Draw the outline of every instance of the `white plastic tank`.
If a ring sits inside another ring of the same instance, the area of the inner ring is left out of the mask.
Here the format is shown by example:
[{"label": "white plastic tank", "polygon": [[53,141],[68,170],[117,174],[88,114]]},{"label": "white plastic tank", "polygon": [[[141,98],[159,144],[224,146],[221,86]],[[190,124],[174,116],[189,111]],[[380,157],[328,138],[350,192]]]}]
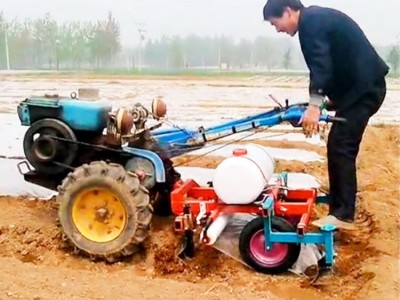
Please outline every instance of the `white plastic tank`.
[{"label": "white plastic tank", "polygon": [[271,155],[262,147],[254,144],[246,144],[241,148],[234,150],[232,156],[222,161],[217,167],[214,175],[213,184],[214,189],[218,197],[226,204],[249,204],[255,201],[260,195],[265,188],[268,182],[273,175],[275,170],[275,162]]}]

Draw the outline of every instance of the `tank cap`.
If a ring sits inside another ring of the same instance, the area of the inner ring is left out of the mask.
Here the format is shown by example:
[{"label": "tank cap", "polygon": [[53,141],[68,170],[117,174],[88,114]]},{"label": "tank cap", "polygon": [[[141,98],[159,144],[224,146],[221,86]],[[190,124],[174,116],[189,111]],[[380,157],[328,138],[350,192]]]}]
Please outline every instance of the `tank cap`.
[{"label": "tank cap", "polygon": [[236,156],[240,156],[245,155],[247,154],[247,150],[245,149],[234,149],[233,151],[233,155]]}]

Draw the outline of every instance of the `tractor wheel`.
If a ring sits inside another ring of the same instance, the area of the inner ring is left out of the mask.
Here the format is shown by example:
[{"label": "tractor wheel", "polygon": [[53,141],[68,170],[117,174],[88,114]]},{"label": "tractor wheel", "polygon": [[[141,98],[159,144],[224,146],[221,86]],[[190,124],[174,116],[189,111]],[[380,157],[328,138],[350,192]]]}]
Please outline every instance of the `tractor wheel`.
[{"label": "tractor wheel", "polygon": [[[240,234],[239,245],[240,254],[245,263],[259,272],[267,274],[279,274],[288,270],[297,260],[299,256],[301,247],[300,244],[290,243],[274,243],[269,251],[265,247],[264,222],[263,217],[258,217],[247,223]],[[292,232],[296,230],[292,225],[283,218],[273,217],[271,221],[272,229],[273,231],[282,232]]]},{"label": "tractor wheel", "polygon": [[75,252],[86,254],[92,259],[105,259],[110,263],[135,253],[150,234],[150,225],[152,217],[152,210],[147,189],[140,185],[137,175],[126,171],[121,165],[112,163],[108,164],[102,161],[97,161],[77,168],[64,179],[59,189],[59,194],[57,199],[59,223],[63,234],[63,239],[69,242],[75,248]]}]

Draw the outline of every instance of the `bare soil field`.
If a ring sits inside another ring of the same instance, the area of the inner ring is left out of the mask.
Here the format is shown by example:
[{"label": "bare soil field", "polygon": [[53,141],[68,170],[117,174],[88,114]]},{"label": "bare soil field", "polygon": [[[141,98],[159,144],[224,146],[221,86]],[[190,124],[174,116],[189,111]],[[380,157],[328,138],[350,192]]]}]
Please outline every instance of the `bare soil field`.
[{"label": "bare soil field", "polygon": [[[0,299],[235,299],[399,299],[400,232],[399,189],[400,176],[399,165],[400,128],[398,124],[386,125],[372,125],[368,127],[361,148],[358,163],[358,222],[365,224],[362,230],[352,235],[338,234],[336,243],[338,256],[335,268],[332,273],[325,274],[312,285],[302,278],[289,273],[278,276],[270,276],[259,274],[212,248],[201,247],[195,258],[190,260],[181,260],[175,257],[174,252],[177,239],[172,230],[173,218],[154,218],[152,236],[146,246],[146,251],[132,259],[114,264],[90,261],[86,258],[74,255],[62,242],[56,224],[56,208],[53,200],[28,200],[22,197],[0,196]],[[122,80],[113,78],[118,88],[110,88],[110,84],[94,80],[71,83],[74,79],[62,79],[50,82],[44,78],[12,78],[8,75],[0,89],[0,104],[6,112],[14,113],[16,103],[32,93],[41,94],[54,84],[54,91],[69,91],[79,86],[94,86],[100,88],[104,97],[120,99],[122,103],[143,97],[147,100],[159,93],[170,99],[169,112],[181,123],[190,124],[190,117],[185,112],[192,112],[195,116],[200,103],[212,104],[213,94],[222,101],[229,101],[233,118],[249,113],[241,106],[247,101],[240,101],[240,97],[255,98],[267,94],[255,87],[242,87],[240,81],[200,83],[194,80],[185,82],[160,80],[132,81],[121,90]],[[315,176],[327,185],[327,171],[325,162],[286,161],[277,161],[277,172],[284,171],[307,173]],[[325,148],[302,142],[257,140],[253,142],[272,147],[308,149],[325,156]],[[190,166],[214,168],[223,158],[206,156],[193,160],[192,155],[175,158],[175,163]],[[386,120],[398,117],[389,104],[400,102],[400,95],[393,88],[389,93],[390,101],[381,113]],[[273,84],[262,83],[262,87],[286,95],[297,95],[300,88],[280,89]],[[213,107],[211,115],[214,122],[221,122],[224,107]],[[207,107],[203,105],[197,124],[207,121]],[[249,102],[252,109],[264,105],[261,100]],[[319,207],[315,212],[315,217],[327,212]],[[262,77],[248,80],[262,81]],[[132,96],[127,97],[130,89]],[[377,118],[376,123],[383,122]]]}]

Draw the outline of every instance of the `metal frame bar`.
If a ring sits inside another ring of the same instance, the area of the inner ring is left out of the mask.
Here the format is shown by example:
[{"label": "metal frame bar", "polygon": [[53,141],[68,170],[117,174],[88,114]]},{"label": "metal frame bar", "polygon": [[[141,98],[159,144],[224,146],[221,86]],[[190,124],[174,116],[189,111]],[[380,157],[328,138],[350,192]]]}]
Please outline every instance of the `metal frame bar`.
[{"label": "metal frame bar", "polygon": [[264,212],[267,212],[267,215],[264,214],[264,223],[265,245],[266,249],[270,249],[274,243],[292,243],[315,244],[324,244],[326,253],[325,257],[325,261],[326,265],[331,266],[334,262],[334,233],[335,229],[336,229],[334,225],[326,225],[321,228],[321,232],[317,233],[306,233],[302,235],[298,233],[294,232],[273,232],[272,229],[271,219],[274,214],[274,198],[270,195],[264,202],[262,206]]}]

